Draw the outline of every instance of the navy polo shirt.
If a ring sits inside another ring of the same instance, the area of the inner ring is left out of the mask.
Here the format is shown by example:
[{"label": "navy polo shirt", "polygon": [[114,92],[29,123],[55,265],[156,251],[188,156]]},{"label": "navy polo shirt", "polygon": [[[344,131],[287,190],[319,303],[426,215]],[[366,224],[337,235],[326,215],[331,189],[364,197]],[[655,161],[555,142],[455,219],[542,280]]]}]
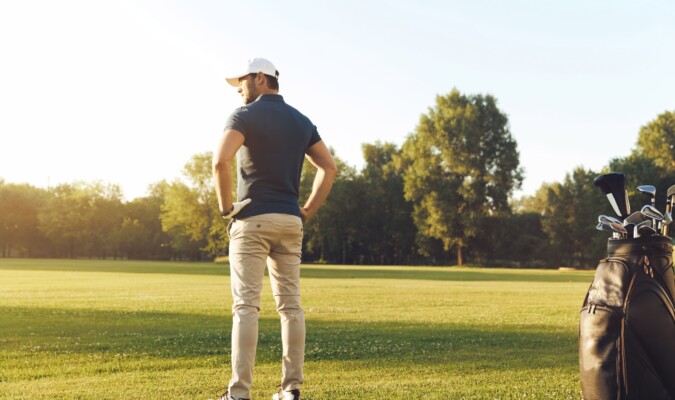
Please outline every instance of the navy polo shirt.
[{"label": "navy polo shirt", "polygon": [[310,120],[296,109],[285,103],[281,95],[273,94],[263,94],[253,102],[237,109],[230,115],[226,123],[225,130],[231,129],[236,130],[244,136],[244,143],[237,153],[237,162],[238,180],[237,195],[238,201],[249,198],[253,201],[237,214],[236,218],[241,219],[267,213],[281,213],[301,216],[298,203],[300,179],[306,151],[311,146],[321,140],[317,130]]}]

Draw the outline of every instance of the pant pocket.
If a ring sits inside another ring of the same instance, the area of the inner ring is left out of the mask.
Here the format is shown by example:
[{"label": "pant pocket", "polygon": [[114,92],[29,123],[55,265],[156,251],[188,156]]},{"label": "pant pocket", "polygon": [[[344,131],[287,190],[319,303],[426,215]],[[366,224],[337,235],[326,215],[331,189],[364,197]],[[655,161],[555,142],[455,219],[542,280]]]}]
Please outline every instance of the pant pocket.
[{"label": "pant pocket", "polygon": [[233,219],[231,219],[228,223],[226,229],[226,231],[229,239],[230,238],[231,240],[231,231],[233,224],[235,220]]}]

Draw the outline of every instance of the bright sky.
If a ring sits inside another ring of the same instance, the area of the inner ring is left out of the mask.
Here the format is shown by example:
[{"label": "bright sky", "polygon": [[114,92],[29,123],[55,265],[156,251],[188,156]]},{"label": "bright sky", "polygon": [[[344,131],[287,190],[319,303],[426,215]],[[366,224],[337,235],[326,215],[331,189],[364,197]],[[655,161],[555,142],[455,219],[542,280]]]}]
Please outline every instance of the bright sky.
[{"label": "bright sky", "polygon": [[675,110],[675,3],[668,0],[474,1],[232,1],[126,0],[40,1],[25,0],[0,2],[0,176],[9,182],[26,182],[40,187],[78,180],[119,183],[128,199],[145,195],[148,185],[163,179],[174,180],[193,154],[214,150],[227,116],[242,100],[223,80],[227,69],[255,56],[269,58],[280,72],[281,95],[313,120],[326,143],[347,163],[362,168],[361,144],[379,140],[401,144],[440,94],[446,94],[454,87],[467,94],[488,93],[497,97],[499,108],[509,116],[511,131],[518,143],[525,179],[521,194],[532,194],[544,182],[561,181],[576,165],[598,170],[612,158],[630,154],[640,128],[666,110]]}]

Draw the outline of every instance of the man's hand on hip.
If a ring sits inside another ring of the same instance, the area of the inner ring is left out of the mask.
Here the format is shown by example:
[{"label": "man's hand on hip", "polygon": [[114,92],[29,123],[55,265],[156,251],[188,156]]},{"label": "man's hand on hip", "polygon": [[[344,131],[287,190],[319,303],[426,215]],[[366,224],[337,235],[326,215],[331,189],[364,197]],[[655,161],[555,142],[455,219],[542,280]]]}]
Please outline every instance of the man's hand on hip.
[{"label": "man's hand on hip", "polygon": [[234,202],[230,210],[224,211],[220,214],[223,219],[228,219],[232,218],[237,214],[247,205],[251,202],[251,199],[246,199],[239,202]]}]

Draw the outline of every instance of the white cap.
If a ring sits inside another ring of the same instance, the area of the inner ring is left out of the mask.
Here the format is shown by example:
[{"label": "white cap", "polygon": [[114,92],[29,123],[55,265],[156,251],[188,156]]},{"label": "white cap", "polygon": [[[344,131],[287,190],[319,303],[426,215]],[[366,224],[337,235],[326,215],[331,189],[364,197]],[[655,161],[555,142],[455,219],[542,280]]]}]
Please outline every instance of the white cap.
[{"label": "white cap", "polygon": [[249,74],[254,73],[262,72],[267,75],[278,78],[279,74],[275,67],[269,60],[262,58],[254,58],[250,59],[238,69],[226,77],[226,81],[231,85],[235,87],[239,85],[239,78],[243,77]]}]

